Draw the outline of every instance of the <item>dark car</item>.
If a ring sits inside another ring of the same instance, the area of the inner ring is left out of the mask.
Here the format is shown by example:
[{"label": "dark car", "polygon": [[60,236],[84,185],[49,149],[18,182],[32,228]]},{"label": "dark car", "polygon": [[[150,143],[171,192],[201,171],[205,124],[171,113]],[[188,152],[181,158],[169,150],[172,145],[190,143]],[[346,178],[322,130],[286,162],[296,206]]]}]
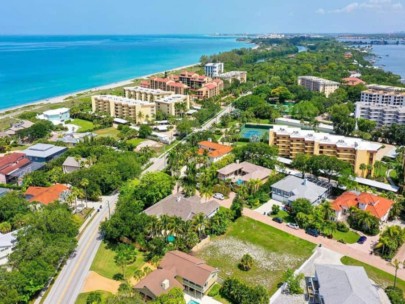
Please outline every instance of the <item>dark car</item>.
[{"label": "dark car", "polygon": [[308,234],[312,236],[317,237],[319,236],[319,231],[316,229],[312,228],[308,228],[304,231]]},{"label": "dark car", "polygon": [[364,244],[367,239],[367,237],[366,236],[362,236],[358,239],[357,243],[360,244]]},{"label": "dark car", "polygon": [[272,219],[274,220],[273,221],[277,222],[278,223],[283,223],[283,220],[281,218],[277,217],[276,217]]}]

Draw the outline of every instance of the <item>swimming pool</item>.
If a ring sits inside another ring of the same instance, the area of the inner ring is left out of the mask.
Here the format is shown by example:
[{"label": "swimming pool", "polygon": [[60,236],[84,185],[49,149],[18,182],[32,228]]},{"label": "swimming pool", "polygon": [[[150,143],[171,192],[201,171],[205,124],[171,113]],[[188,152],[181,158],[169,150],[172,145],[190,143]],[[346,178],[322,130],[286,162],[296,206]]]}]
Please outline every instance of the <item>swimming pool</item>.
[{"label": "swimming pool", "polygon": [[187,303],[190,304],[200,304],[200,303],[193,300],[191,300]]}]

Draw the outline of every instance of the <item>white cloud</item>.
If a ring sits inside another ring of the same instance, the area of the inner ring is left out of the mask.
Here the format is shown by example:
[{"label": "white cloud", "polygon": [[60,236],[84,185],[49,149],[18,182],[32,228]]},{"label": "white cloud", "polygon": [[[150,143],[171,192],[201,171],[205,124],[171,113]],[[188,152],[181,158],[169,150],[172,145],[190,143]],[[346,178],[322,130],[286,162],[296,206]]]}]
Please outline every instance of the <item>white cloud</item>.
[{"label": "white cloud", "polygon": [[321,8],[316,11],[317,14],[322,14],[333,13],[337,14],[342,13],[351,13],[355,11],[362,10],[371,10],[381,12],[402,10],[403,8],[401,2],[393,2],[393,0],[369,0],[365,2],[353,2],[341,8],[334,9],[330,10],[326,10]]}]

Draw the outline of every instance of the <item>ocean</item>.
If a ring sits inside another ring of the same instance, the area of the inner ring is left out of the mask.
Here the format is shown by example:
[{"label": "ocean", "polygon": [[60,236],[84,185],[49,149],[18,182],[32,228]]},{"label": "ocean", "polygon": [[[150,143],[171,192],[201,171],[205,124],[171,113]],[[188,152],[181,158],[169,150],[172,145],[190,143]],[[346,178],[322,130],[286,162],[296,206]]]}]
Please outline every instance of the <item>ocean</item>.
[{"label": "ocean", "polygon": [[405,83],[405,45],[373,45],[373,52],[377,55],[381,57],[377,59],[376,65],[384,69],[385,70],[390,71],[401,76],[403,82]]},{"label": "ocean", "polygon": [[202,55],[208,55],[243,47],[251,47],[248,43],[237,42],[235,38],[213,37],[198,35],[155,35],[151,36],[0,36],[0,109],[14,107],[36,101],[133,78],[196,63]]}]

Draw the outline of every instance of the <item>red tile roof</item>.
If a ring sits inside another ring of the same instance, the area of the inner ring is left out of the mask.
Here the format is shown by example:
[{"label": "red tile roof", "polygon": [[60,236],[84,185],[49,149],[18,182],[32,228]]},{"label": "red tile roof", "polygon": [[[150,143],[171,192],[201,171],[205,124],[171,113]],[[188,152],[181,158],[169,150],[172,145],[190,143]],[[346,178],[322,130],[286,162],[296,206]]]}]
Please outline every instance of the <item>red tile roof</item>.
[{"label": "red tile roof", "polygon": [[208,141],[201,141],[203,142],[199,142],[199,149],[198,153],[201,155],[204,153],[204,149],[206,152],[208,149],[208,156],[212,158],[215,158],[223,156],[231,152],[232,151],[232,147],[219,144]]},{"label": "red tile roof", "polygon": [[30,160],[26,157],[24,153],[12,153],[4,156],[0,158],[0,174],[7,175],[10,173],[27,165],[30,163]]},{"label": "red tile roof", "polygon": [[210,90],[214,89],[218,86],[217,85],[216,83],[210,83],[206,84],[203,86]]},{"label": "red tile roof", "polygon": [[62,194],[66,191],[70,190],[71,189],[67,186],[62,184],[55,184],[55,185],[48,187],[29,187],[25,193],[25,196],[27,196],[29,201],[32,202],[39,202],[43,204],[47,205],[55,201],[59,200]]},{"label": "red tile roof", "polygon": [[346,77],[348,78],[343,78],[342,81],[346,84],[350,86],[353,86],[361,84],[365,84],[366,83],[362,80],[358,78],[354,77]]},{"label": "red tile roof", "polygon": [[385,198],[381,197],[368,193],[362,193],[358,194],[354,192],[349,191],[344,193],[335,200],[332,204],[332,208],[336,211],[340,211],[343,209],[348,209],[351,207],[359,207],[359,204],[365,204],[366,206],[365,211],[369,211],[372,215],[380,219],[382,219],[389,211],[394,203],[393,201]]}]

